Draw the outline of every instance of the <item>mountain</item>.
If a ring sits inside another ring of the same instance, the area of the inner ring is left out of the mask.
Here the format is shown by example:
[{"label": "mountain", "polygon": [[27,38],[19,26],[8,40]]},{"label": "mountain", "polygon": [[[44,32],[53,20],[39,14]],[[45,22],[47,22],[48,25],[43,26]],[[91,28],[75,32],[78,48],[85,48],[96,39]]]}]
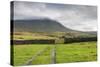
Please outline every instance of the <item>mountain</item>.
[{"label": "mountain", "polygon": [[82,33],[85,33],[95,35],[97,35],[97,31],[88,31],[86,32],[86,31]]},{"label": "mountain", "polygon": [[57,21],[49,19],[45,18],[47,19],[41,19],[27,20],[15,20],[13,21],[14,27],[14,31],[21,32],[61,32],[74,31],[70,29],[65,27]]}]

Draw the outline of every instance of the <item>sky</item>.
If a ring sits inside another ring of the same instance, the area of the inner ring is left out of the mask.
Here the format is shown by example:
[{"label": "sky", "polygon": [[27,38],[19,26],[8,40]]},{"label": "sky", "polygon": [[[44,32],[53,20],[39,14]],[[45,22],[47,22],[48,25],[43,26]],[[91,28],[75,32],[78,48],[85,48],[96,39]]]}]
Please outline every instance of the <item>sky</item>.
[{"label": "sky", "polygon": [[97,31],[97,6],[84,5],[80,5],[66,4],[61,4],[49,3],[33,2],[16,1],[15,1],[14,2],[14,20],[18,20],[25,19],[25,20],[32,19],[38,19],[49,18],[53,20],[55,20],[62,24],[63,25],[67,28],[74,29],[72,30],[85,31]]}]

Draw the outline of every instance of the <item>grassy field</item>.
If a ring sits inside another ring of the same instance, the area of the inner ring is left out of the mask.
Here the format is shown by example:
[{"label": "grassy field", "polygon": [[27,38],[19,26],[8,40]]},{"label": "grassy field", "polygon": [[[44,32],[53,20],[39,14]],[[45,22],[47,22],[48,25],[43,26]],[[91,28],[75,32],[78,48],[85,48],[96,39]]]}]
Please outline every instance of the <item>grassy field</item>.
[{"label": "grassy field", "polygon": [[70,37],[94,37],[95,35],[88,34],[84,33],[70,32],[54,32],[50,33],[49,31],[49,33],[43,32],[36,32],[32,33],[26,32],[15,32],[13,35],[13,39],[16,40],[29,40],[42,39],[56,39],[63,36]]},{"label": "grassy field", "polygon": [[48,35],[50,34],[42,33],[30,33],[24,32],[26,33],[14,33],[13,37],[15,41],[16,40],[32,40],[45,39],[55,39],[57,37],[52,37]]},{"label": "grassy field", "polygon": [[33,44],[35,45],[30,44],[32,45],[14,45],[14,65],[21,65],[25,64],[26,60],[27,62],[28,60],[29,59],[33,56],[39,51],[44,49],[45,48],[49,46],[50,45],[38,45],[40,44],[37,45]]},{"label": "grassy field", "polygon": [[69,62],[67,63],[72,62],[81,62],[90,61],[94,61],[98,59],[96,58],[97,54],[96,51],[97,53],[96,44],[95,42],[84,42],[82,43],[75,43],[64,45],[57,45],[56,48],[56,59],[57,63],[64,63]]},{"label": "grassy field", "polygon": [[[79,62],[92,61],[96,61],[97,59],[97,49],[96,42],[81,42],[79,43],[62,44],[55,44],[56,46],[56,63],[64,63],[75,62]],[[50,45],[46,44],[41,44],[43,45],[39,44],[33,44],[27,45],[27,44],[25,45],[14,45],[14,65],[23,65],[33,56],[37,54],[37,52],[38,52],[46,48],[47,46],[48,48],[48,49],[40,55],[36,57],[34,61],[32,61],[32,63],[33,65],[38,64],[51,64],[51,53],[52,47],[55,45],[49,44]]]}]

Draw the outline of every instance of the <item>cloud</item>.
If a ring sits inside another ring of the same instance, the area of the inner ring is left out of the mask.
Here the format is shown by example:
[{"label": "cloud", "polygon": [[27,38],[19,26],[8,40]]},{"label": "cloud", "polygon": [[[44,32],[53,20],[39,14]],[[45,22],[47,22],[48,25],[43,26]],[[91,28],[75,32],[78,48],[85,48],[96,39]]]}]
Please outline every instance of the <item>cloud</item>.
[{"label": "cloud", "polygon": [[48,18],[53,19],[57,21],[66,27],[77,30],[84,31],[97,31],[97,8],[96,6],[92,6],[78,5],[61,4],[58,4],[44,3],[28,2],[18,1],[14,1],[14,20],[21,19],[35,19]]},{"label": "cloud", "polygon": [[[97,31],[97,21],[96,20],[84,21],[83,22],[81,21],[81,23],[78,22],[77,23],[69,23],[68,27],[75,30],[79,30],[79,31]],[[73,26],[73,27],[72,27]],[[72,27],[72,28],[71,27]]]}]

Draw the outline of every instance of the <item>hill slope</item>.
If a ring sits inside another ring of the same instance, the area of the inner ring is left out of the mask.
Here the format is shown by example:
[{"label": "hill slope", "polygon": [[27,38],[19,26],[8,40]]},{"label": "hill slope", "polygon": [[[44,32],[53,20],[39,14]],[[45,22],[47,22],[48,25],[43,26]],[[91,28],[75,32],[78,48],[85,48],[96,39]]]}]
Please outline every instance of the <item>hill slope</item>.
[{"label": "hill slope", "polygon": [[58,31],[62,32],[73,31],[70,29],[66,28],[58,22],[54,20],[48,19],[37,19],[33,20],[15,20],[14,23],[14,31],[21,32],[58,32]]}]

